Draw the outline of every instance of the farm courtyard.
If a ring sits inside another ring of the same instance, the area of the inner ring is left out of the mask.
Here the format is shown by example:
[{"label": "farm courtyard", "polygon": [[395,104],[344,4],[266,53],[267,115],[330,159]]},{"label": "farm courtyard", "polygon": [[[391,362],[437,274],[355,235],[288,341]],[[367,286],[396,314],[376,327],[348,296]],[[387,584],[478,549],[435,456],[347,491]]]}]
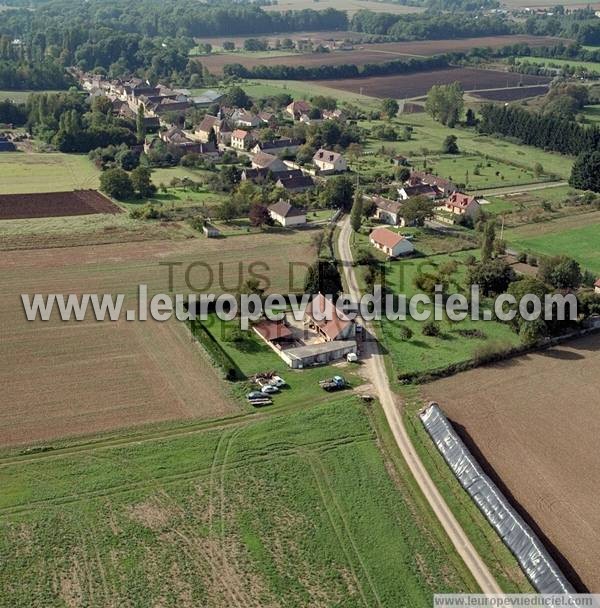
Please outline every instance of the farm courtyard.
[{"label": "farm courtyard", "polygon": [[600,420],[598,416],[598,370],[600,366],[600,337],[595,335],[566,343],[559,347],[466,372],[433,383],[421,389],[424,397],[439,404],[482,464],[540,534],[564,571],[591,592],[600,592],[600,575],[597,558],[600,553],[600,512],[597,507],[597,497],[600,491],[600,460],[596,441],[600,433]]}]

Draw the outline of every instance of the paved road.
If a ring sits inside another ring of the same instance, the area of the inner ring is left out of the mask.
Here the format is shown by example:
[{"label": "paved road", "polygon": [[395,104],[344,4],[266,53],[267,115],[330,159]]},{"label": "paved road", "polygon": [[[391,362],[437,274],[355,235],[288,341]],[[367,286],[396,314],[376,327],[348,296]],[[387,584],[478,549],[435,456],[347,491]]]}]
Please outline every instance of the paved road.
[{"label": "paved road", "polygon": [[[376,392],[382,405],[388,422],[401,452],[420,488],[449,537],[483,592],[487,594],[500,594],[502,591],[445,502],[421,461],[412,444],[403,423],[398,396],[392,392],[387,376],[383,357],[375,340],[365,341],[364,356],[364,369]],[[350,247],[351,230],[349,216],[342,221],[338,244],[339,256],[349,293],[357,302],[360,297],[360,292],[352,263],[352,255]],[[375,333],[369,323],[365,323],[367,331],[374,337]]]},{"label": "paved road", "polygon": [[568,181],[554,181],[552,182],[529,184],[518,186],[511,186],[491,189],[478,191],[474,191],[474,193],[480,196],[489,196],[498,195],[515,194],[563,186],[568,186]]}]

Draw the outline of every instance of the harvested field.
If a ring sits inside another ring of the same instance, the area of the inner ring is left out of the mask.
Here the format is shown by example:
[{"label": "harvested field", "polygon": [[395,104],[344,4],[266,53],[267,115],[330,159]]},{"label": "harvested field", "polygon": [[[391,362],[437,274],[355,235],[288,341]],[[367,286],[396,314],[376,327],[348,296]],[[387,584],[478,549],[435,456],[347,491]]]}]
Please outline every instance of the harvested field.
[{"label": "harvested field", "polygon": [[0,194],[0,220],[53,217],[99,214],[119,214],[122,210],[109,199],[97,191],[93,190],[81,190],[81,191],[46,193],[16,194]]},{"label": "harvested field", "polygon": [[553,349],[470,371],[428,385],[423,391],[425,396],[438,402],[486,469],[542,537],[565,573],[579,589],[598,593],[600,589],[600,572],[597,561],[600,554],[600,512],[597,501],[600,490],[600,455],[597,448],[600,426],[598,407],[600,355],[600,335],[575,340]]},{"label": "harvested field", "polygon": [[465,90],[500,88],[506,86],[515,87],[521,82],[525,84],[537,84],[549,82],[550,78],[489,70],[481,70],[469,68],[451,68],[406,75],[401,75],[348,79],[341,79],[318,81],[321,85],[336,89],[382,98],[392,97],[399,99],[407,99],[425,95],[433,85],[448,84],[456,81],[460,82]]},{"label": "harvested field", "polygon": [[[236,411],[237,407],[212,366],[203,356],[183,325],[177,322],[127,322],[123,319],[117,322],[95,322],[89,313],[83,322],[60,322],[54,314],[50,321],[26,322],[19,294],[75,293],[125,294],[124,309],[137,309],[137,284],[147,284],[149,294],[170,293],[168,269],[161,262],[179,263],[173,273],[173,292],[187,294],[196,289],[209,292],[240,291],[236,286],[248,279],[250,262],[265,262],[271,270],[255,267],[255,272],[268,276],[272,290],[286,289],[288,276],[288,262],[311,262],[315,250],[310,244],[311,230],[290,234],[240,236],[228,240],[226,249],[221,240],[152,241],[99,246],[5,252],[0,258],[2,289],[0,293],[0,383],[3,388],[0,410],[0,447],[51,441],[67,435],[80,435],[162,421],[195,418],[212,418]],[[302,285],[304,268],[298,267],[296,273],[298,284]],[[189,270],[190,263],[202,264]],[[215,284],[206,285],[211,275]]]},{"label": "harvested field", "polygon": [[[485,47],[500,48],[504,46],[521,43],[527,43],[533,46],[551,46],[561,41],[566,44],[565,39],[520,35],[471,38],[459,40],[437,40],[410,42],[363,44],[353,50],[345,51],[335,51],[328,53],[309,53],[280,57],[253,57],[225,54],[206,56],[201,57],[202,64],[214,73],[221,73],[226,64],[238,63],[246,67],[260,65],[317,66],[324,65],[382,63],[406,56],[430,56],[450,52],[468,51],[475,47]],[[341,33],[337,33],[334,37],[339,40]]]},{"label": "harvested field", "polygon": [[548,92],[548,85],[542,85],[538,86],[529,86],[504,89],[499,89],[487,91],[483,91],[472,94],[477,98],[492,101],[504,101],[508,102],[544,95]]}]

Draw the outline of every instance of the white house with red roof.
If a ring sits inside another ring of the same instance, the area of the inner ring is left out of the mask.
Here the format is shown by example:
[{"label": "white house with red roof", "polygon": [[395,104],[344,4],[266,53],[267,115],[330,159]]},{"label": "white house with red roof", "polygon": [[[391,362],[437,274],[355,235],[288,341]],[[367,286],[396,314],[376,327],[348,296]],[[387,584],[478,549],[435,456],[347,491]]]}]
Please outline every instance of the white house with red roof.
[{"label": "white house with red roof", "polygon": [[372,246],[381,251],[391,258],[408,255],[414,252],[414,246],[411,241],[402,235],[385,227],[379,227],[371,232],[369,239]]},{"label": "white house with red roof", "polygon": [[459,192],[455,192],[450,195],[438,209],[448,212],[456,216],[466,216],[475,219],[480,213],[481,207],[476,197]]},{"label": "white house with red roof", "polygon": [[247,131],[240,129],[235,129],[231,134],[231,147],[241,150],[246,150],[250,148],[253,142],[253,138],[251,133]]},{"label": "white house with red roof", "polygon": [[327,298],[322,294],[318,292],[308,304],[304,313],[304,323],[319,334],[326,342],[340,340],[348,340],[355,337],[355,323],[339,309],[335,305],[333,301]]}]

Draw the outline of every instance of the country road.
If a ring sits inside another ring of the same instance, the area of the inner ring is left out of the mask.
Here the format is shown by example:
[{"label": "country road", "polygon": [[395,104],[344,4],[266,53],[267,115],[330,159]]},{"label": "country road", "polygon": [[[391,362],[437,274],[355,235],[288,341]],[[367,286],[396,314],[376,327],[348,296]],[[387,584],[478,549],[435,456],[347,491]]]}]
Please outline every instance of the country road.
[{"label": "country road", "polygon": [[[404,426],[400,409],[400,399],[391,389],[387,375],[383,356],[379,349],[377,341],[369,340],[364,343],[363,355],[365,372],[374,387],[398,446],[408,466],[420,488],[453,544],[456,550],[467,566],[483,592],[487,594],[502,594],[501,589],[463,530],[434,484],[414,448]],[[352,262],[352,254],[350,245],[351,229],[349,216],[340,222],[341,228],[338,241],[338,254],[345,278],[348,292],[354,301],[358,301],[361,295]],[[370,323],[364,322],[365,327],[371,335],[376,336]]]},{"label": "country road", "polygon": [[532,184],[526,184],[519,186],[509,186],[484,190],[475,190],[471,193],[481,196],[507,195],[531,192],[544,189],[565,186],[569,185],[567,181],[554,181],[550,182],[540,182]]}]

